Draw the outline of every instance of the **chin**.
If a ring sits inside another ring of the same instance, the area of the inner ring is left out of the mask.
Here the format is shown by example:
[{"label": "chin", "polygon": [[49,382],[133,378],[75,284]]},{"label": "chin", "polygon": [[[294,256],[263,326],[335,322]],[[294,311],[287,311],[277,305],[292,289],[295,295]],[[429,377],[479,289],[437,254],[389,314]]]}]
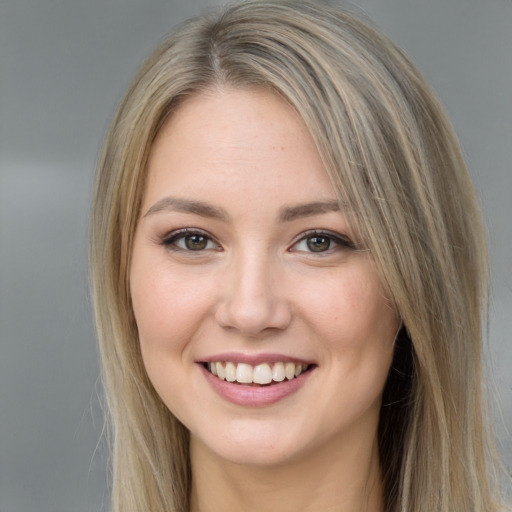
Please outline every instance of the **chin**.
[{"label": "chin", "polygon": [[299,458],[297,453],[292,454],[278,446],[273,445],[265,446],[258,445],[248,446],[242,446],[237,443],[233,443],[232,445],[223,449],[221,448],[214,454],[219,458],[231,464],[248,467],[259,468],[268,468],[282,466],[294,461],[295,459]]},{"label": "chin", "polygon": [[251,467],[277,467],[300,461],[312,454],[319,437],[308,443],[307,429],[297,427],[295,431],[289,426],[266,424],[258,422],[254,425],[248,425],[246,420],[239,423],[235,422],[231,429],[226,429],[219,435],[215,432],[209,432],[210,436],[198,437],[191,435],[192,450],[207,451],[218,460],[237,465]]}]

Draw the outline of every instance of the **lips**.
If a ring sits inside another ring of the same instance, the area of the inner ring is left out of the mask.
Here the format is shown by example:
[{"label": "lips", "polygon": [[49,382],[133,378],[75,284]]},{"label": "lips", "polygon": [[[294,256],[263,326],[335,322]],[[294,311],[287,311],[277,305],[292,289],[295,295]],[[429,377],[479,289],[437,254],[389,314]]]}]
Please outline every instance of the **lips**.
[{"label": "lips", "polygon": [[274,354],[262,354],[255,356],[232,354],[220,354],[202,361],[197,361],[207,381],[216,393],[229,402],[246,407],[257,407],[268,406],[280,401],[296,393],[310,378],[317,366],[312,362],[297,359],[293,360],[286,356]]}]

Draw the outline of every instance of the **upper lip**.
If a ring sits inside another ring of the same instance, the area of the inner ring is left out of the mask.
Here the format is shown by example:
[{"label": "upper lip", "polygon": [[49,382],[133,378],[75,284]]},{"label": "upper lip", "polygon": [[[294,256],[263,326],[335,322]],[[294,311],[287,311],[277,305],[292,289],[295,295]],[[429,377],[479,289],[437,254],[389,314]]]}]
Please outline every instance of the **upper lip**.
[{"label": "upper lip", "polygon": [[254,366],[265,363],[290,362],[297,364],[309,364],[307,365],[315,364],[311,361],[293,356],[275,353],[248,354],[240,353],[230,352],[228,353],[221,353],[206,357],[197,361],[202,363],[217,362],[222,362],[245,363]]}]

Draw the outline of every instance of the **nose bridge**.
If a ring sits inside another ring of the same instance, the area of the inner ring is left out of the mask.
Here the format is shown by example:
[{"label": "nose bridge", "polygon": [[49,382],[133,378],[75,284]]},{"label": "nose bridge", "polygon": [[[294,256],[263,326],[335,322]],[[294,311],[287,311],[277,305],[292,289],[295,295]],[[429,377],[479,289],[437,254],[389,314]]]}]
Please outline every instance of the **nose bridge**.
[{"label": "nose bridge", "polygon": [[283,286],[282,266],[269,252],[248,247],[232,258],[225,276],[222,302],[219,306],[218,313],[218,319],[221,326],[233,328],[246,335],[254,336],[268,329],[285,329],[291,318],[291,314],[288,301]]}]

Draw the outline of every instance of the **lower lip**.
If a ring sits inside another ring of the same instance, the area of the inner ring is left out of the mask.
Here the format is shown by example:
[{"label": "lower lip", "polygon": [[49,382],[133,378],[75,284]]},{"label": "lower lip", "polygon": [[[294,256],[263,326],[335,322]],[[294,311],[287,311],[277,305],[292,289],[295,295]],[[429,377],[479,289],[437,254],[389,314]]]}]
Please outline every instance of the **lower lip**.
[{"label": "lower lip", "polygon": [[292,380],[285,380],[281,382],[270,385],[262,386],[252,386],[230,382],[221,379],[215,376],[201,365],[201,368],[207,380],[217,394],[226,400],[237,405],[252,407],[262,407],[271,405],[290,396],[300,389],[312,373],[312,370],[308,370]]}]

